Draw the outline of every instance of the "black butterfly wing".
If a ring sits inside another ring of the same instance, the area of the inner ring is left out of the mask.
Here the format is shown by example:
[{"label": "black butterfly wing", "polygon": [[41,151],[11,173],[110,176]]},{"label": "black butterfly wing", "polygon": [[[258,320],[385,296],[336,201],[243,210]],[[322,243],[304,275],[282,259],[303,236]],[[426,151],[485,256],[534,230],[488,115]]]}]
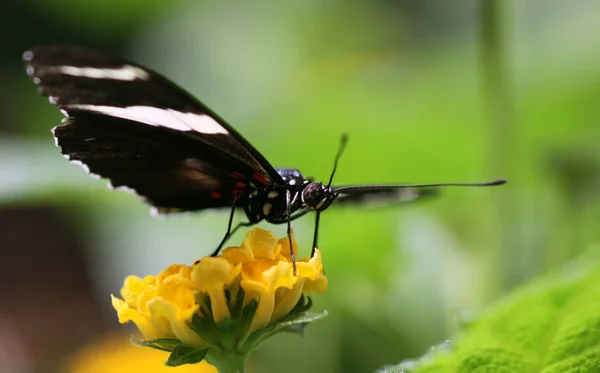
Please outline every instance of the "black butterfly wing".
[{"label": "black butterfly wing", "polygon": [[281,178],[269,163],[235,130],[198,100],[159,74],[134,63],[83,47],[58,45],[34,48],[24,53],[25,68],[43,94],[67,116],[54,130],[56,142],[62,149],[62,153],[72,161],[83,164],[92,173],[108,179],[114,187],[125,187],[133,190],[162,212],[198,210],[207,208],[231,206],[234,194],[245,191],[250,187],[282,182]]}]

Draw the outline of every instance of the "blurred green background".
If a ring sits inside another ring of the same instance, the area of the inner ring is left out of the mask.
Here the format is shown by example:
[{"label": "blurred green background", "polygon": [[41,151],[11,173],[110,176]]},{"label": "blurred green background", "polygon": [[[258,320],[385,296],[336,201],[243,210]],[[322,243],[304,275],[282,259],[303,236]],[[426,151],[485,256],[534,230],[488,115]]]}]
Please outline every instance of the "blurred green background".
[{"label": "blurred green background", "polygon": [[[95,180],[61,157],[49,131],[62,117],[37,91],[21,67],[21,52],[34,45],[62,42],[83,44],[115,52],[162,72],[194,94],[226,119],[277,167],[294,167],[321,180],[328,177],[341,132],[349,132],[350,140],[336,176],[337,183],[464,182],[507,177],[510,184],[495,188],[448,188],[434,200],[375,210],[357,208],[329,209],[322,217],[320,244],[330,285],[326,293],[316,297],[316,309],[328,309],[330,317],[309,327],[305,337],[278,336],[252,357],[252,372],[366,372],[425,353],[431,346],[456,336],[461,324],[515,286],[563,264],[599,240],[600,200],[597,191],[600,184],[600,2],[593,0],[460,0],[230,1],[4,0],[0,8],[0,245],[0,372],[57,372],[79,348],[114,331],[123,331],[110,304],[109,293],[117,293],[126,274],[153,274],[172,263],[188,263],[212,251],[226,230],[227,212],[212,212],[153,220],[146,206],[129,193],[109,191],[104,181]],[[292,224],[305,255],[309,254],[314,220],[309,217]],[[285,229],[262,224],[283,237]],[[241,232],[230,243],[242,241]]]}]

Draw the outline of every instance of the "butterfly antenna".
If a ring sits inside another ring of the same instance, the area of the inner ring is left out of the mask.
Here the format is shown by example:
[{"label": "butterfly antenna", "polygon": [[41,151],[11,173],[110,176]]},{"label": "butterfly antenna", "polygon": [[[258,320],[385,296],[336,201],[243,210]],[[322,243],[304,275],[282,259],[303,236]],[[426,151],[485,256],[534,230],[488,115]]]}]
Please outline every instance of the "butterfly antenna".
[{"label": "butterfly antenna", "polygon": [[504,184],[508,181],[505,178],[491,181],[478,183],[445,183],[423,184],[411,184],[389,185],[367,185],[345,186],[337,187],[335,190],[336,193],[353,194],[370,193],[374,193],[396,189],[413,188],[420,188],[443,187],[447,186],[470,187],[495,186]]},{"label": "butterfly antenna", "polygon": [[329,181],[327,185],[329,187],[331,186],[334,176],[336,172],[339,160],[344,150],[348,140],[348,134],[344,133],[341,137],[340,144],[337,153],[335,157],[333,170],[330,177]]}]

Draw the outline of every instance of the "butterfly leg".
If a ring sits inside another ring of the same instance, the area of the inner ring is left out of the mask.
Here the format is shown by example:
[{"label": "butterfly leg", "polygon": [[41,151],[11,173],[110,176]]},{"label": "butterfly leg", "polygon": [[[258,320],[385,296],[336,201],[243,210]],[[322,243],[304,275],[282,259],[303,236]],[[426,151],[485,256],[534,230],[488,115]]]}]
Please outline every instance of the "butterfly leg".
[{"label": "butterfly leg", "polygon": [[238,195],[235,195],[232,205],[232,208],[230,214],[227,231],[221,242],[217,248],[211,255],[213,257],[217,256],[219,253],[222,247],[232,234],[238,229],[242,226],[241,223],[236,226],[232,233],[232,227],[233,219],[236,207],[236,203],[238,199]]},{"label": "butterfly leg", "polygon": [[254,225],[256,223],[248,222],[240,222],[227,234],[226,234],[218,248],[211,255],[212,257],[217,256],[220,251],[222,247],[227,241],[230,237],[234,235],[239,228],[244,227],[249,227]]},{"label": "butterfly leg", "polygon": [[311,254],[311,258],[314,256],[316,248],[318,247],[318,233],[320,218],[320,212],[322,211],[316,211],[315,231],[314,232],[313,242]]},{"label": "butterfly leg", "polygon": [[295,275],[297,274],[295,257],[292,244],[291,229],[291,212],[290,210],[292,202],[291,199],[291,194],[290,190],[286,190],[286,203],[287,215],[286,213],[287,219],[287,233],[289,242],[290,250],[290,255],[293,267],[293,274]]}]

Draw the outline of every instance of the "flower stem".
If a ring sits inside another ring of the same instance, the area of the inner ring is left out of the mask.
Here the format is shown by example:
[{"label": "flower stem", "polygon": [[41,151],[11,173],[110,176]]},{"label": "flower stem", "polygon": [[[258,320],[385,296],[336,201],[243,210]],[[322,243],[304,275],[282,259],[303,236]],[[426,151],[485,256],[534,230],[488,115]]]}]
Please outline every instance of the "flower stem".
[{"label": "flower stem", "polygon": [[248,354],[241,354],[234,352],[220,352],[210,349],[205,359],[209,363],[217,369],[219,373],[246,373],[246,362],[248,358]]},{"label": "flower stem", "polygon": [[[505,44],[507,39],[506,28],[510,26],[509,11],[510,3],[502,0],[479,0],[480,60],[484,115],[489,137],[489,170],[510,179],[518,168],[517,160],[510,155],[516,152],[508,149],[520,149],[513,111],[513,99],[511,93],[509,69],[509,51]],[[519,280],[518,266],[514,265],[514,258],[520,258],[524,251],[515,240],[514,235],[515,227],[521,227],[514,219],[518,214],[515,195],[511,188],[502,188],[494,191],[493,208],[489,211],[494,211],[493,232],[495,243],[490,261],[494,273],[492,277],[495,282],[491,286],[492,297],[515,285]]]}]

